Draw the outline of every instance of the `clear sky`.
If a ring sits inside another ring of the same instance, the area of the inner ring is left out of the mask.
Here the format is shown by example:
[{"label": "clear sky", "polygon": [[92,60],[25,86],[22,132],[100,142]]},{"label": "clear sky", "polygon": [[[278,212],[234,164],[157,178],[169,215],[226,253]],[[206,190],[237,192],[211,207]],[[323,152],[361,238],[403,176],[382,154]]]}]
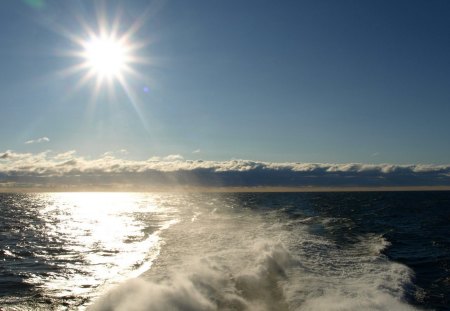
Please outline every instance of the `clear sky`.
[{"label": "clear sky", "polygon": [[[61,152],[72,150],[83,156],[95,158],[106,152],[123,150],[123,157],[136,160],[172,154],[182,155],[185,159],[228,160],[235,158],[279,162],[450,164],[450,1],[442,0],[417,1],[411,0],[367,1],[363,0],[259,1],[189,1],[179,0],[157,1],[107,1],[104,7],[97,1],[3,0],[0,5],[0,151],[39,153],[46,150]],[[79,63],[82,48],[76,40],[88,40],[87,28],[96,33],[101,15],[108,21],[107,32],[117,16],[122,16],[116,30],[119,36],[133,29],[129,42],[135,49],[131,52],[136,59],[129,64],[135,74],[123,73],[123,83],[114,79],[111,85],[96,85],[95,76],[79,85],[86,72],[69,73],[68,69]]]}]

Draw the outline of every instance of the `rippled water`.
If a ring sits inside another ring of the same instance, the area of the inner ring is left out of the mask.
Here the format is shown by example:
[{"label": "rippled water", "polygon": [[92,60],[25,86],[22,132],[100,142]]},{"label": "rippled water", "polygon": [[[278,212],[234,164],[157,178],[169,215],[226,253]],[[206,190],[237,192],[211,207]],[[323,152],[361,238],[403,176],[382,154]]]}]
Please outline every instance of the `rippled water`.
[{"label": "rippled water", "polygon": [[2,290],[0,303],[25,308],[43,308],[63,306],[82,306],[101,292],[103,286],[120,282],[148,270],[159,253],[161,246],[160,234],[177,221],[172,208],[166,205],[162,208],[161,199],[155,196],[117,193],[57,193],[53,194],[14,194],[1,196],[1,229],[2,258],[0,286]]},{"label": "rippled water", "polygon": [[448,310],[450,287],[450,238],[448,226],[450,218],[450,192],[417,193],[293,193],[257,194],[81,193],[0,194],[0,307],[4,310],[292,310],[406,310],[423,309]]}]

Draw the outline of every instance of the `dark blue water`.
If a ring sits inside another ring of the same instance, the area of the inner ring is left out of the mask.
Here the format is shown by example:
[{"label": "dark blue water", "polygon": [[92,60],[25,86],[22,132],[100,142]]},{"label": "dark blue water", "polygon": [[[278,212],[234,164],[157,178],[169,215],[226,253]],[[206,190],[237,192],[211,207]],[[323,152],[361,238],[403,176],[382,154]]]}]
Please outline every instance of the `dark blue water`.
[{"label": "dark blue water", "polygon": [[[315,199],[321,202],[315,208],[319,214],[352,219],[354,227],[344,227],[338,236],[343,239],[350,239],[355,235],[366,232],[373,232],[382,234],[392,244],[384,250],[384,254],[390,259],[404,264],[413,269],[415,274],[414,283],[417,287],[410,290],[408,299],[415,304],[439,310],[450,310],[450,192],[396,192],[394,193],[364,193],[342,194],[325,194]],[[333,206],[332,201],[340,202],[339,207]]]},{"label": "dark blue water", "polygon": [[391,244],[382,251],[389,259],[406,265],[414,271],[413,286],[407,289],[407,301],[415,305],[436,310],[450,310],[450,192],[442,191],[434,192],[350,192],[320,193],[285,193],[249,194],[243,198],[243,202],[251,202],[253,208],[277,209],[282,208],[293,217],[304,215],[324,217],[330,217],[337,220],[330,230],[323,230],[319,233],[326,235],[340,244],[354,243],[362,234],[375,233],[381,235]]},{"label": "dark blue water", "polygon": [[[333,301],[333,294],[351,300],[358,296],[358,287],[367,294],[373,288],[401,302],[427,310],[450,310],[450,192],[340,192],[336,193],[251,193],[203,194],[0,194],[0,308],[5,310],[81,310],[88,307],[113,284],[120,284],[125,279],[144,273],[144,278],[149,284],[141,286],[160,293],[162,288],[155,285],[161,277],[169,278],[172,266],[182,271],[195,255],[225,267],[226,292],[235,291],[242,303],[235,310],[251,310],[257,296],[270,309],[274,306],[288,310],[321,310],[320,301]],[[279,275],[262,278],[260,271],[268,271],[266,266],[251,274],[258,284],[265,284],[264,295],[268,292],[281,302],[274,304],[264,300],[257,288],[242,290],[242,275],[249,277],[251,266],[243,273],[238,268],[258,261],[258,248],[252,249],[262,240],[268,243],[260,249],[264,252],[271,248],[271,258],[285,248],[288,258],[295,258],[296,263],[283,266],[280,262],[276,265]],[[198,307],[205,310],[226,309],[227,301],[215,290],[213,299],[207,295],[212,307]],[[370,310],[391,310],[393,304],[378,305],[371,301],[367,303]],[[392,285],[389,274],[372,284],[372,279],[385,268],[392,269]],[[191,286],[212,287],[209,274]],[[403,266],[412,270],[412,274],[403,281]],[[193,292],[191,299],[196,302],[202,290]],[[272,238],[284,246],[269,247]],[[140,310],[160,310],[144,304]],[[113,310],[100,303],[96,310]],[[364,304],[363,294],[353,305]],[[397,280],[401,287],[401,291],[395,289]],[[195,273],[197,279],[203,273]],[[337,291],[330,294],[330,288]],[[214,273],[222,270],[215,268]]]}]

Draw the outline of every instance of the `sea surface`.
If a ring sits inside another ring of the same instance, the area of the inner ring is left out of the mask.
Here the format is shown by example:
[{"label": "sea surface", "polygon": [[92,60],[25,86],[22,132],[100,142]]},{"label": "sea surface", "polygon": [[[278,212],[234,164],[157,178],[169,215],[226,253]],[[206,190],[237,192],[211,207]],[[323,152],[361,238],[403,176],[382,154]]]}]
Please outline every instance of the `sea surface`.
[{"label": "sea surface", "polygon": [[169,193],[70,193],[0,194],[0,310],[130,310],[349,310],[450,310],[450,192],[340,192],[336,193],[202,193],[191,194]]}]

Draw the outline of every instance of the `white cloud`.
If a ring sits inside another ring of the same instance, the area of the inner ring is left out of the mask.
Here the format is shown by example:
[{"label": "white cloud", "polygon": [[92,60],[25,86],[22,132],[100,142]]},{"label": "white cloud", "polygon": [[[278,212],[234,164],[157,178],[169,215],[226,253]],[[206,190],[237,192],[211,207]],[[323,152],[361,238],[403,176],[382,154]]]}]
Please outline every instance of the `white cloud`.
[{"label": "white cloud", "polygon": [[113,151],[108,151],[103,153],[102,155],[103,157],[106,156],[123,155],[127,155],[128,153],[129,152],[125,149],[119,149],[121,150]]},{"label": "white cloud", "polygon": [[53,159],[57,161],[64,161],[73,158],[75,156],[76,152],[75,150],[71,150],[63,153],[56,154]]},{"label": "white cloud", "polygon": [[184,157],[178,154],[171,154],[173,155],[164,156],[166,157],[154,156],[151,157],[146,161],[151,162],[166,162],[181,161],[185,158]]},{"label": "white cloud", "polygon": [[244,160],[214,161],[186,160],[180,155],[170,155],[163,157],[153,157],[142,161],[124,159],[111,154],[105,154],[96,159],[87,159],[77,154],[74,150],[56,154],[49,151],[38,153],[20,153],[9,150],[0,154],[0,183],[13,182],[52,184],[81,184],[86,183],[95,184],[122,183],[144,185],[170,185],[175,184],[205,186],[393,186],[450,185],[450,165],[435,165],[421,164],[411,165],[377,164],[345,163],[347,164],[267,162]]},{"label": "white cloud", "polygon": [[34,144],[39,143],[48,142],[51,140],[47,137],[41,137],[33,140],[29,140],[24,143],[26,144]]},{"label": "white cloud", "polygon": [[178,154],[172,154],[174,155],[169,155],[163,158],[166,161],[181,161],[185,158],[184,157]]},{"label": "white cloud", "polygon": [[201,149],[197,149],[191,152],[194,154],[197,154],[201,152]]}]

